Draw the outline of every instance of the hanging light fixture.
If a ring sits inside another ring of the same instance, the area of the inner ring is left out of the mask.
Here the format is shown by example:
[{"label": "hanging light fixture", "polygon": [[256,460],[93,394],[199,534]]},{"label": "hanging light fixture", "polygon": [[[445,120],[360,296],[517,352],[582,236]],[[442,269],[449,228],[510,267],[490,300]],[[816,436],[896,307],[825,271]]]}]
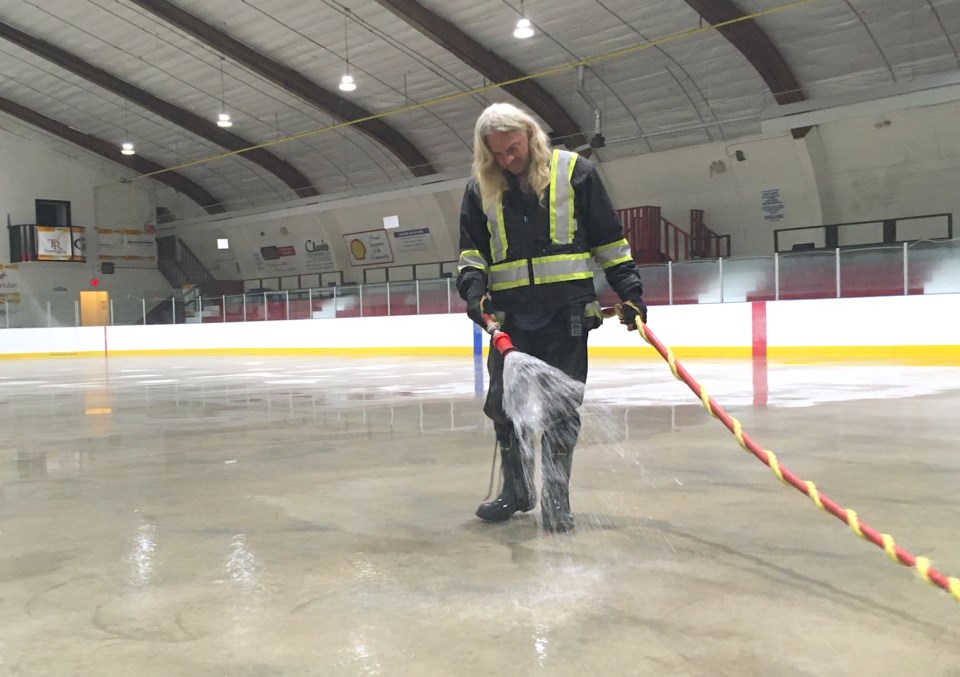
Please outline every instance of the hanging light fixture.
[{"label": "hanging light fixture", "polygon": [[[128,156],[135,154],[134,144],[129,141],[124,141],[121,145],[121,154]],[[125,100],[124,119],[125,134],[124,138],[129,138],[128,123],[128,104]]]},{"label": "hanging light fixture", "polygon": [[345,71],[338,86],[341,91],[350,92],[355,90],[357,86],[350,72],[348,45],[347,33],[349,9],[345,8],[344,17],[344,35],[345,57]]},{"label": "hanging light fixture", "polygon": [[221,93],[221,111],[218,115],[217,125],[222,128],[226,128],[231,127],[233,123],[230,116],[226,111],[225,102],[225,93],[223,67],[224,57],[220,56],[220,71]]},{"label": "hanging light fixture", "polygon": [[517,22],[513,33],[514,37],[521,39],[525,39],[533,36],[534,32],[531,22],[525,16],[523,5],[523,0],[521,0],[520,9],[521,18]]}]

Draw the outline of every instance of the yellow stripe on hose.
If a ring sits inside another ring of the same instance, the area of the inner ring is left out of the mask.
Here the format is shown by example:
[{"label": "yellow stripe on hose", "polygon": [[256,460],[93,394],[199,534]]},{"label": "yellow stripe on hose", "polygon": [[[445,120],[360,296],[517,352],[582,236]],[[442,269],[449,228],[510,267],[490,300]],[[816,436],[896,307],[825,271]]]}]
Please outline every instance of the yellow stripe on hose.
[{"label": "yellow stripe on hose", "polygon": [[881,538],[883,545],[885,551],[891,559],[898,563],[900,562],[895,550],[895,546],[894,539],[888,534],[881,534]]},{"label": "yellow stripe on hose", "polygon": [[859,520],[856,511],[848,508],[845,512],[847,518],[847,522],[853,532],[857,534],[860,537],[866,539],[860,527]]},{"label": "yellow stripe on hose", "polygon": [[953,577],[949,577],[948,582],[949,590],[952,596],[960,603],[960,579]]},{"label": "yellow stripe on hose", "polygon": [[742,426],[738,419],[732,417],[732,421],[734,428],[733,433],[735,437],[740,445],[744,450],[749,452],[749,448],[747,447],[743,437]]},{"label": "yellow stripe on hose", "polygon": [[674,376],[677,380],[682,380],[678,372],[675,362],[675,358],[672,350],[667,348],[667,358],[668,364]]},{"label": "yellow stripe on hose", "polygon": [[929,584],[934,585],[933,581],[929,578],[929,570],[931,566],[931,561],[927,558],[921,557],[917,557],[915,563],[915,568],[918,574],[923,580]]},{"label": "yellow stripe on hose", "polygon": [[709,397],[706,388],[701,385],[700,388],[700,395],[701,401],[704,407],[711,416],[716,417],[710,406]]},{"label": "yellow stripe on hose", "polygon": [[772,451],[764,449],[764,451],[767,455],[769,466],[780,481],[785,484],[788,484],[784,479],[783,474],[778,462],[776,455]]},{"label": "yellow stripe on hose", "polygon": [[819,493],[815,485],[812,481],[805,481],[805,484],[808,490],[808,494],[818,508],[825,510],[824,506],[820,498]]}]

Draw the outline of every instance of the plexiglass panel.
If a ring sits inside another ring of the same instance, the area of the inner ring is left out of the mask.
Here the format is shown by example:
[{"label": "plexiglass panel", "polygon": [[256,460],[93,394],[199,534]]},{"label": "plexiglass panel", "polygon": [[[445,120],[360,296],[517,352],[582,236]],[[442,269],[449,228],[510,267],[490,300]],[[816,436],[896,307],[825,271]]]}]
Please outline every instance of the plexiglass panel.
[{"label": "plexiglass panel", "polygon": [[924,241],[911,244],[908,250],[908,268],[909,294],[960,293],[960,240],[950,240],[948,241]]},{"label": "plexiglass panel", "polygon": [[441,279],[427,280],[419,282],[420,300],[420,314],[444,314],[450,312],[465,312],[465,304],[459,297],[452,280],[448,278]]},{"label": "plexiglass panel", "polygon": [[779,255],[779,299],[832,298],[837,297],[836,272],[836,251],[812,252],[783,254]]},{"label": "plexiglass panel", "polygon": [[723,275],[722,302],[737,302],[767,300],[773,300],[775,292],[775,265],[772,257],[723,259]]},{"label": "plexiglass panel", "polygon": [[904,294],[903,265],[903,246],[891,246],[889,247],[845,250],[841,250],[840,259],[840,284],[842,297],[854,297],[900,295]]},{"label": "plexiglass panel", "polygon": [[719,303],[721,299],[720,265],[717,259],[680,262],[673,264],[673,304]]},{"label": "plexiglass panel", "polygon": [[[643,295],[646,305],[666,305],[670,304],[669,279],[669,269],[667,264],[655,264],[638,266],[643,287]],[[609,303],[605,299],[601,299],[607,305],[614,303],[618,300],[615,293],[611,293]]]},{"label": "plexiglass panel", "polygon": [[415,282],[391,282],[389,285],[389,315],[410,315],[417,314],[418,305],[417,292],[417,286]]}]

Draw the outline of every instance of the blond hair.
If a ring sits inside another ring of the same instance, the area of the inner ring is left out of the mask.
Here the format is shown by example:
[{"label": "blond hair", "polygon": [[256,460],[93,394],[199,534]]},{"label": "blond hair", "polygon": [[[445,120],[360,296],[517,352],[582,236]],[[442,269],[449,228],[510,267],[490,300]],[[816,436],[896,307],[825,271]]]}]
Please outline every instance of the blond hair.
[{"label": "blond hair", "polygon": [[500,199],[507,186],[507,182],[502,169],[486,143],[486,136],[494,132],[508,132],[521,131],[527,135],[529,148],[529,163],[526,172],[526,183],[542,201],[550,181],[550,171],[551,151],[549,139],[539,124],[531,115],[509,103],[495,103],[486,108],[481,114],[476,122],[474,134],[474,157],[472,171],[478,182],[484,207],[493,204]]}]

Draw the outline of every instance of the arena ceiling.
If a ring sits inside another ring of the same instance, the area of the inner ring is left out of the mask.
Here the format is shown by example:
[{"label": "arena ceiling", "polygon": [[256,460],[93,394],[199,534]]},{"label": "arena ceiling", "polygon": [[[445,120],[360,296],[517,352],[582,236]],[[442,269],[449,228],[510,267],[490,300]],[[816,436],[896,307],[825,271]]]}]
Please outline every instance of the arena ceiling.
[{"label": "arena ceiling", "polygon": [[[383,189],[420,177],[462,177],[468,172],[475,116],[489,103],[506,100],[522,104],[541,118],[557,142],[603,160],[736,139],[759,132],[764,110],[960,71],[960,1],[939,0],[524,0],[315,0],[0,0],[0,127],[72,155],[109,163],[121,176],[147,175],[213,213],[350,191]],[[521,12],[532,22],[534,36],[520,40],[512,34]],[[337,88],[347,69],[358,87],[352,92]],[[233,127],[220,128],[215,121],[222,111],[231,115]],[[136,155],[120,155],[121,142],[134,142]]]}]

